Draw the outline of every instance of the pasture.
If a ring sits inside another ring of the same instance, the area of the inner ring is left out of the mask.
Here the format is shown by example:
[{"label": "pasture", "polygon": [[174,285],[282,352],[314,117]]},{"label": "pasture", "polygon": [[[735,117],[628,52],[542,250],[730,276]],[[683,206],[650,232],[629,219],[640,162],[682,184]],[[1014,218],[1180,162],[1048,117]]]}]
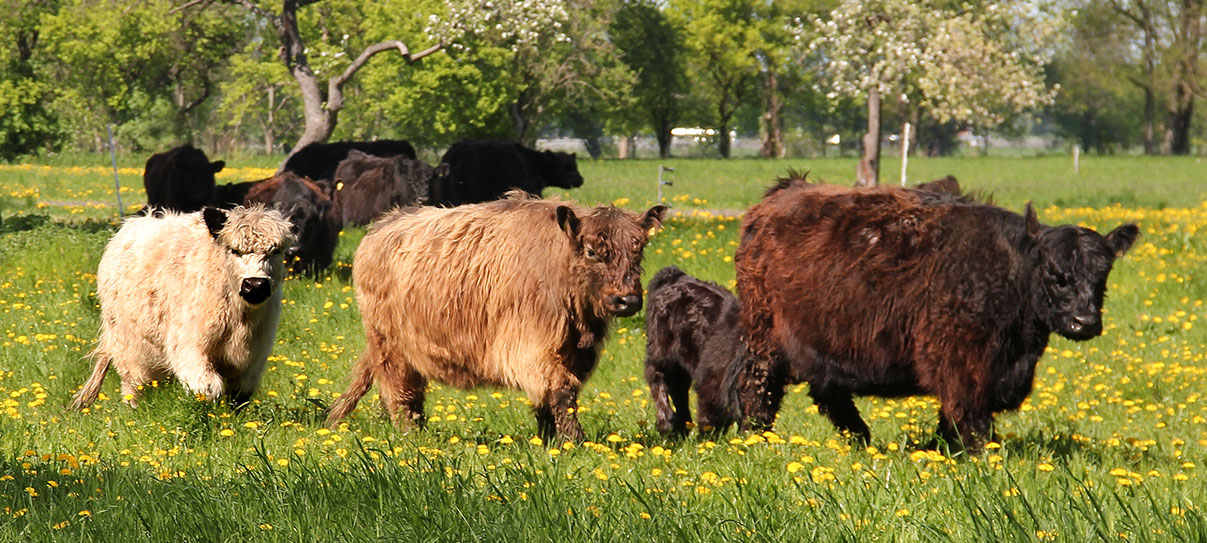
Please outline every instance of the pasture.
[{"label": "pasture", "polygon": [[[97,405],[83,414],[64,407],[91,369],[85,358],[97,333],[96,264],[115,227],[113,173],[98,156],[94,163],[0,166],[0,541],[64,540],[283,541],[335,540],[510,541],[708,540],[713,541],[1207,541],[1207,483],[1207,323],[1203,321],[1207,264],[1207,187],[1201,183],[1205,166],[1194,158],[1089,158],[1075,177],[1068,157],[911,160],[911,177],[923,181],[954,173],[966,187],[993,192],[996,202],[1018,212],[1031,199],[1044,223],[1081,223],[1104,232],[1124,221],[1139,222],[1143,235],[1110,276],[1104,336],[1079,344],[1055,336],[1038,368],[1034,391],[1020,411],[997,416],[996,429],[1003,439],[976,456],[915,450],[935,430],[937,403],[931,398],[856,400],[872,431],[872,447],[853,447],[816,411],[802,386],[790,387],[773,432],[666,441],[653,428],[653,406],[642,374],[644,313],[616,321],[595,375],[582,388],[579,417],[588,437],[581,445],[542,443],[523,393],[496,389],[459,390],[433,383],[427,397],[428,429],[404,434],[389,426],[372,391],[338,430],[322,428],[326,408],[344,388],[364,341],[350,278],[350,261],[363,229],[345,230],[328,276],[288,279],[277,346],[254,402],[242,409],[196,401],[174,383],[159,383],[134,411],[121,403],[117,376],[110,372]],[[740,212],[791,166],[836,183],[852,182],[854,159],[781,160],[672,160],[666,197],[678,212],[646,248],[645,279],[669,263],[732,288]],[[644,211],[654,199],[658,161],[581,161],[584,187],[553,194]],[[273,160],[229,160],[219,184],[268,177]],[[119,173],[126,208],[142,205],[141,160],[131,157]],[[881,176],[896,180],[897,163],[886,159]]]}]

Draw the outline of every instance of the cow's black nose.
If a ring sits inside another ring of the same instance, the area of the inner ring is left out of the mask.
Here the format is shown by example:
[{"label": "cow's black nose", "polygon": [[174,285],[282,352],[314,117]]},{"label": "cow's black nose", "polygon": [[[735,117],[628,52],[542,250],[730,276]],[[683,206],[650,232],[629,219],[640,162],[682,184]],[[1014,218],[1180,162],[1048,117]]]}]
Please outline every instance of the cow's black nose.
[{"label": "cow's black nose", "polygon": [[266,278],[246,278],[242,281],[239,294],[243,298],[249,303],[254,305],[264,302],[271,294],[272,289],[270,280]]},{"label": "cow's black nose", "polygon": [[614,313],[620,316],[630,316],[638,312],[642,307],[642,295],[628,295],[626,296],[612,296],[609,301],[612,306]]}]

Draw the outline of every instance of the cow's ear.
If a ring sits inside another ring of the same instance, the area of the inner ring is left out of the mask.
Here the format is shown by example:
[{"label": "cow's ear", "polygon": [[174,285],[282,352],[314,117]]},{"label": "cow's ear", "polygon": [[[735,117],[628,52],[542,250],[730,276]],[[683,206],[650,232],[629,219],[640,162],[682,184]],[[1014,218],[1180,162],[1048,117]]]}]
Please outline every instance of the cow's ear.
[{"label": "cow's ear", "polygon": [[648,232],[662,225],[663,218],[668,208],[664,205],[655,205],[642,215],[641,220],[641,225],[643,230]]},{"label": "cow's ear", "polygon": [[225,160],[217,160],[219,161],[214,161],[210,164],[212,172],[215,173],[222,171],[225,166]]},{"label": "cow's ear", "polygon": [[1025,208],[1025,228],[1028,236],[1033,239],[1036,239],[1042,231],[1042,225],[1038,220],[1037,215],[1030,201],[1027,201]]},{"label": "cow's ear", "polygon": [[1107,241],[1117,257],[1122,255],[1128,251],[1138,237],[1140,233],[1137,225],[1128,223],[1120,226],[1111,231],[1106,237]]},{"label": "cow's ear", "polygon": [[212,237],[217,238],[219,234],[225,225],[227,219],[227,215],[223,210],[212,207],[205,207],[202,211],[202,215],[205,223]]},{"label": "cow's ear", "polygon": [[565,231],[575,245],[579,244],[579,236],[581,224],[579,219],[571,208],[567,206],[558,206],[555,213],[558,224],[561,229]]}]

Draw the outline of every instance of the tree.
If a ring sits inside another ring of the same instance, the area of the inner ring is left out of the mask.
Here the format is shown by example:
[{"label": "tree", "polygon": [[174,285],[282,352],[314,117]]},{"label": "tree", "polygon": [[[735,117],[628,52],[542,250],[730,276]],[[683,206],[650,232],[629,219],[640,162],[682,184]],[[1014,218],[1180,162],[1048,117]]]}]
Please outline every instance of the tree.
[{"label": "tree", "polygon": [[[1153,93],[1145,81],[1139,51],[1133,46],[1137,41],[1136,32],[1129,22],[1112,10],[1078,10],[1070,20],[1068,40],[1062,44],[1048,68],[1048,81],[1060,84],[1061,90],[1048,113],[1063,135],[1078,141],[1083,149],[1100,153],[1123,151],[1137,142],[1143,142],[1146,153],[1155,153],[1154,126],[1155,102]],[[1144,102],[1136,92],[1137,88],[1144,91]]]},{"label": "tree", "polygon": [[767,49],[760,28],[760,11],[767,7],[768,3],[752,0],[671,0],[667,14],[683,34],[691,71],[702,75],[704,80],[694,88],[711,107],[710,123],[717,133],[719,153],[725,158],[730,157],[730,131],[733,116],[754,91],[754,83],[760,74],[760,65],[756,53]]},{"label": "tree", "polygon": [[920,108],[940,122],[959,121],[990,129],[1015,114],[1039,104],[1051,103],[1053,92],[1045,88],[1040,69],[1047,62],[1047,48],[1062,23],[1058,17],[1025,0],[992,3],[982,9],[971,9],[963,12],[944,10],[929,3],[903,0],[844,1],[829,13],[828,20],[814,19],[808,29],[803,23],[797,30],[799,36],[814,35],[807,49],[822,58],[821,80],[830,90],[830,96],[866,96],[868,129],[863,139],[863,155],[857,170],[857,185],[878,184],[881,130],[881,99],[885,97]]},{"label": "tree", "polygon": [[5,0],[0,4],[7,14],[0,22],[0,48],[5,54],[0,60],[0,161],[10,161],[22,155],[30,154],[47,147],[54,147],[64,137],[59,118],[48,106],[54,99],[54,87],[45,81],[35,55],[41,48],[40,17],[57,9],[56,2],[23,2]]},{"label": "tree", "polygon": [[678,123],[681,112],[681,102],[686,86],[681,37],[663,12],[653,0],[636,0],[623,4],[610,27],[613,43],[620,52],[622,59],[637,77],[633,90],[635,109],[630,115],[622,115],[625,135],[629,134],[643,126],[648,126],[653,132],[658,143],[660,157],[669,158],[672,138],[671,131]]},{"label": "tree", "polygon": [[195,131],[187,128],[197,117],[197,109],[211,97],[226,60],[241,46],[244,30],[239,19],[231,20],[227,8],[205,13],[172,13],[166,3],[148,2],[128,4],[101,0],[67,0],[59,9],[42,17],[40,26],[48,57],[47,74],[60,85],[54,106],[76,132],[93,135],[98,142],[107,122],[121,125],[134,147],[189,140]]}]

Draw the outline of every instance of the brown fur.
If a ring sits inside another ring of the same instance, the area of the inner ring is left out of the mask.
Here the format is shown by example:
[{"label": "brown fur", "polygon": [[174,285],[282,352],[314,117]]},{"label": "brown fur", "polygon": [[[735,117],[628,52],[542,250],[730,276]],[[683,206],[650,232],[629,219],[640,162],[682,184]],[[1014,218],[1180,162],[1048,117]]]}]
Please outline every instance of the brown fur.
[{"label": "brown fur", "polygon": [[380,385],[383,404],[396,425],[424,422],[423,399],[428,378],[462,388],[489,385],[523,390],[534,404],[540,432],[547,437],[555,433],[571,439],[584,438],[575,414],[578,390],[596,366],[598,351],[613,314],[630,315],[641,307],[640,260],[650,230],[659,224],[666,207],[656,206],[640,217],[614,207],[582,208],[566,202],[535,200],[513,193],[506,200],[452,208],[408,208],[390,212],[371,225],[354,258],[353,276],[367,337],[367,348],[354,368],[352,384],[331,410],[327,423],[332,426],[349,414],[374,380]]},{"label": "brown fur", "polygon": [[786,382],[807,382],[816,404],[835,426],[866,441],[870,434],[852,401],[852,394],[890,396],[934,394],[941,400],[939,435],[950,444],[975,448],[989,436],[994,413],[1017,408],[1030,393],[1035,367],[1053,331],[1074,340],[1089,340],[1102,332],[1101,311],[1107,278],[1115,258],[1129,248],[1139,232],[1135,225],[1122,225],[1105,236],[1083,227],[1041,225],[1029,205],[1025,216],[966,198],[919,190],[882,187],[858,189],[837,186],[796,184],[771,193],[747,213],[736,261],[742,325],[751,352],[741,388],[742,411],[756,426],[771,426]]}]

